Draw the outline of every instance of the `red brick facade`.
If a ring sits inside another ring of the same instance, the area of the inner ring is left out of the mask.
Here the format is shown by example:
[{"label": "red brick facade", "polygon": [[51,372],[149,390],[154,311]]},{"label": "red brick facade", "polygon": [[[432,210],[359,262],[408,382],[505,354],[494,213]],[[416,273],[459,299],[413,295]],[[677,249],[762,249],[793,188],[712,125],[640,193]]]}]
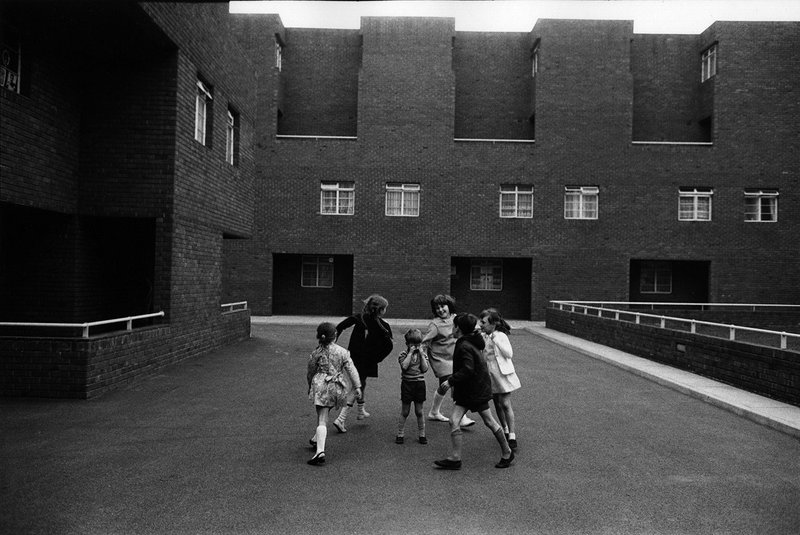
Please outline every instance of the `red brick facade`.
[{"label": "red brick facade", "polygon": [[[339,314],[375,291],[390,300],[389,316],[426,318],[431,295],[451,291],[470,312],[493,304],[517,318],[542,319],[550,299],[581,299],[752,302],[800,302],[800,270],[795,259],[798,228],[797,165],[798,71],[792,67],[800,38],[798,23],[716,23],[699,36],[636,35],[630,21],[539,20],[530,33],[455,32],[452,19],[363,18],[360,30],[285,29],[282,71],[269,64],[260,74],[272,90],[272,107],[264,115],[281,118],[257,148],[257,199],[253,240],[238,243],[226,266],[230,297],[246,294],[255,314],[296,313]],[[308,289],[300,286],[300,273],[275,272],[272,267],[293,255],[343,256],[352,269],[352,303],[341,305],[342,288]],[[744,222],[744,188],[779,190],[778,222]],[[386,183],[420,184],[419,217],[385,216]],[[320,188],[322,181],[350,182],[354,189],[354,215],[320,215]],[[711,221],[678,221],[678,200],[680,187],[713,189]],[[597,219],[565,219],[565,186],[597,186],[599,203]],[[499,193],[502,185],[533,186],[532,218],[499,218]],[[471,262],[490,258],[505,267],[502,291],[470,291]],[[668,266],[674,278],[672,294],[642,294],[639,277],[651,260]],[[701,53],[717,44],[717,75],[701,84]],[[250,25],[242,35],[261,40],[274,29],[253,34],[258,15],[238,15]],[[538,53],[538,73],[532,77],[533,49]]]},{"label": "red brick facade", "polygon": [[[253,314],[348,314],[371,292],[389,298],[389,317],[427,317],[433,294],[451,292],[466,311],[495,305],[512,318],[541,319],[551,299],[656,300],[640,291],[654,261],[672,274],[672,294],[658,294],[657,301],[800,302],[800,272],[796,259],[798,229],[798,102],[800,25],[796,23],[716,23],[698,36],[637,36],[630,21],[539,20],[529,33],[456,32],[453,18],[363,18],[360,30],[285,29],[278,15],[229,15],[227,4],[94,2],[35,4],[12,0],[2,3],[3,46],[23,49],[20,89],[0,88],[0,321],[77,322],[161,311],[166,313],[151,350],[166,356],[130,366],[147,370],[218,346],[233,322],[221,314],[220,303],[248,301]],[[681,187],[713,189],[711,221],[678,221],[678,192]],[[778,190],[777,222],[744,222],[744,189]],[[415,217],[386,216],[388,184],[419,185],[419,212]],[[597,187],[597,218],[565,219],[565,187]],[[353,188],[352,215],[322,215],[322,182]],[[501,187],[534,191],[523,217],[501,217]],[[210,89],[207,144],[195,142],[197,80]],[[2,344],[3,382],[24,394],[26,381],[7,355],[14,344]],[[42,367],[22,373],[30,384],[58,373],[58,355],[40,351]],[[225,161],[228,109],[234,113],[238,140],[234,166]],[[717,76],[700,83],[701,53],[716,45]],[[124,358],[107,381],[128,380]]]}]

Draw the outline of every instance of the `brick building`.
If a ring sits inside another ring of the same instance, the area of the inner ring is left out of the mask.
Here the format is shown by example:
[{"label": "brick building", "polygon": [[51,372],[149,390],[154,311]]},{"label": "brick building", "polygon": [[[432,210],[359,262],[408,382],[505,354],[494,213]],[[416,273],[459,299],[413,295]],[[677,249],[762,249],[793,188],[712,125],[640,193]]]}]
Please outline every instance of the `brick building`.
[{"label": "brick building", "polygon": [[0,99],[0,322],[80,323],[162,312],[165,316],[135,324],[130,332],[103,332],[102,326],[85,338],[69,329],[3,327],[0,331],[0,390],[7,395],[89,397],[163,366],[249,336],[249,312],[226,313],[221,304],[223,242],[252,236],[253,217],[256,62],[238,44],[226,4],[137,4],[133,2],[5,2],[1,4],[2,60]]},{"label": "brick building", "polygon": [[551,299],[800,303],[800,270],[797,263],[800,88],[800,23],[715,23],[700,35],[637,35],[630,21],[538,20],[527,33],[456,32],[453,18],[363,18],[359,30],[284,28],[278,15],[230,15],[226,4],[103,2],[32,4],[8,0],[1,5],[3,60],[0,120],[0,322],[80,322],[164,311],[164,317],[126,334],[112,333],[86,339],[0,334],[3,391],[18,394],[89,396],[159,367],[247,336],[250,313],[224,314],[220,304],[247,300],[252,314],[350,314],[370,292],[388,297],[390,317],[428,317],[430,296],[445,291],[455,296],[462,311],[497,305],[509,318],[541,319]]},{"label": "brick building", "polygon": [[348,314],[373,291],[388,297],[393,317],[428,317],[430,296],[449,291],[466,311],[496,305],[510,318],[542,319],[549,299],[720,302],[800,303],[800,268],[797,262],[800,94],[800,23],[717,22],[699,35],[637,35],[631,21],[538,20],[530,33],[455,32],[453,18],[362,18],[360,30],[283,28],[275,17],[250,16],[249,23],[265,30],[242,32],[253,50],[264,46],[263,34],[274,34],[281,61],[263,72],[273,100],[258,100],[270,122],[256,147],[256,207],[253,239],[230,243],[224,291],[232,297],[246,295],[255,314]]}]

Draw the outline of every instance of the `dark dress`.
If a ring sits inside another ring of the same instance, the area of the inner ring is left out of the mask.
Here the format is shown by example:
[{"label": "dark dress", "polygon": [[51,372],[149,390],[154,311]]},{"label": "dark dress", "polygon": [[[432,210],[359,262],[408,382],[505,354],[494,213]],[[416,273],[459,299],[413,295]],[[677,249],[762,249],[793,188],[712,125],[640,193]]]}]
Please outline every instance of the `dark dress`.
[{"label": "dark dress", "polygon": [[455,403],[470,410],[478,410],[492,399],[491,379],[486,362],[483,357],[482,352],[485,347],[485,343],[480,333],[474,333],[459,338],[456,343],[453,356],[453,375],[449,378],[449,382],[453,389],[452,395]]},{"label": "dark dress", "polygon": [[356,314],[340,322],[336,327],[337,337],[346,329],[353,327],[348,347],[352,359],[361,377],[378,377],[378,364],[392,351],[393,345],[391,327],[380,318],[361,314]]}]

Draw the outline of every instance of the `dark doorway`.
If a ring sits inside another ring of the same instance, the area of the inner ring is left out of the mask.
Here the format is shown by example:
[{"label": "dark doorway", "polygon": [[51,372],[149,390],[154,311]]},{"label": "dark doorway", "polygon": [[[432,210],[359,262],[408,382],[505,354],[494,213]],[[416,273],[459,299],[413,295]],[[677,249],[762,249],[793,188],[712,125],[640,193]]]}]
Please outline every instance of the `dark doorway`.
[{"label": "dark doorway", "polygon": [[353,257],[348,255],[328,255],[274,254],[273,259],[273,315],[319,315],[346,316],[352,313],[353,274]]},{"label": "dark doorway", "polygon": [[531,276],[532,264],[530,258],[484,258],[452,257],[451,262],[451,294],[456,300],[458,311],[479,314],[483,309],[491,307],[497,308],[505,318],[531,320]]},{"label": "dark doorway", "polygon": [[630,301],[635,302],[696,303],[707,303],[709,296],[709,283],[710,261],[694,261],[642,259],[631,259],[630,264]]}]

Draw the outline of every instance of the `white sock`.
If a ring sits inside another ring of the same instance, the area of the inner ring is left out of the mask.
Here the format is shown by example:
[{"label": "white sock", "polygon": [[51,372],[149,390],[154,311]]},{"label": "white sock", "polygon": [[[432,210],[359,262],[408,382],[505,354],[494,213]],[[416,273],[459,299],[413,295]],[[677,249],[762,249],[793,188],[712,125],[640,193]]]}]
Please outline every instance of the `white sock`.
[{"label": "white sock", "polygon": [[325,445],[327,434],[327,426],[323,425],[319,425],[316,430],[317,453],[324,452],[325,450]]}]

